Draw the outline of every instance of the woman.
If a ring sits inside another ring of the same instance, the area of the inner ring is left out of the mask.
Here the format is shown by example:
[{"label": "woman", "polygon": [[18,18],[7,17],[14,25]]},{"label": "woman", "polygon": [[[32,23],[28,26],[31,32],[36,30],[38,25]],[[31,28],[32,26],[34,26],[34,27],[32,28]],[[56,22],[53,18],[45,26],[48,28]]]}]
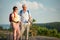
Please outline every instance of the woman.
[{"label": "woman", "polygon": [[11,23],[13,28],[13,40],[19,40],[20,36],[20,27],[19,29],[20,21],[20,16],[18,14],[18,9],[15,5],[13,8],[12,16],[11,14],[12,19]]}]

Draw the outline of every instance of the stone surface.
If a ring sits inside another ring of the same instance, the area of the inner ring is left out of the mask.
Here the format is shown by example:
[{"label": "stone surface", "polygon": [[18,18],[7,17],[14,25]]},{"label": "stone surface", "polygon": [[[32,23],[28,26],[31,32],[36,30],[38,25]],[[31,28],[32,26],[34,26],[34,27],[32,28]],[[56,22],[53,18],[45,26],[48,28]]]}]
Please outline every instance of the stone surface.
[{"label": "stone surface", "polygon": [[[34,37],[29,37],[29,40],[60,40],[60,38],[52,37],[40,36],[36,36]],[[13,40],[13,36],[12,35],[8,35],[10,36],[9,39],[6,40]],[[22,40],[25,40],[25,36],[24,35]]]}]

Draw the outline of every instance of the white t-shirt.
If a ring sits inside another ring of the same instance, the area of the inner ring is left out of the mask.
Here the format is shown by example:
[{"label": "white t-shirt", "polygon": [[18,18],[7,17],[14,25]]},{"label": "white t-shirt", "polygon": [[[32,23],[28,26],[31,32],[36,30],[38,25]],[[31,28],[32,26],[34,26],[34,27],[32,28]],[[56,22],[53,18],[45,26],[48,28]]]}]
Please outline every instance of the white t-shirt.
[{"label": "white t-shirt", "polygon": [[28,21],[29,17],[30,14],[26,11],[25,13],[22,9],[21,17],[21,21],[24,22]]},{"label": "white t-shirt", "polygon": [[20,21],[20,16],[19,15],[15,13],[15,17],[14,18],[14,13],[12,13],[12,17],[15,19],[12,20],[16,22],[19,21]]}]

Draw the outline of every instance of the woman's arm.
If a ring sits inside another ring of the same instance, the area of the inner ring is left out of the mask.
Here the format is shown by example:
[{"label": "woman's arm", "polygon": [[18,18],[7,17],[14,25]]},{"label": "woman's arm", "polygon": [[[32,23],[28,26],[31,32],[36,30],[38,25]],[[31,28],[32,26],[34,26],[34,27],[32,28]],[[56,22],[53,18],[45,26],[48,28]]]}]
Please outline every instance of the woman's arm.
[{"label": "woman's arm", "polygon": [[14,14],[12,14],[12,21],[14,21]]}]

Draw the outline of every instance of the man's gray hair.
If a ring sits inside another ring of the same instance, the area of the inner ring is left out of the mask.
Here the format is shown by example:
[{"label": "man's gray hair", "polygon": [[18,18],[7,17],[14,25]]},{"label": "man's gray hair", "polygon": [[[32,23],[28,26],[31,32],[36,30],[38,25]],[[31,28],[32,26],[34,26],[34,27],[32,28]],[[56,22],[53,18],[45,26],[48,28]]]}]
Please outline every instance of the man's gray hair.
[{"label": "man's gray hair", "polygon": [[23,4],[22,7],[24,7],[25,5],[28,6],[25,4]]}]

